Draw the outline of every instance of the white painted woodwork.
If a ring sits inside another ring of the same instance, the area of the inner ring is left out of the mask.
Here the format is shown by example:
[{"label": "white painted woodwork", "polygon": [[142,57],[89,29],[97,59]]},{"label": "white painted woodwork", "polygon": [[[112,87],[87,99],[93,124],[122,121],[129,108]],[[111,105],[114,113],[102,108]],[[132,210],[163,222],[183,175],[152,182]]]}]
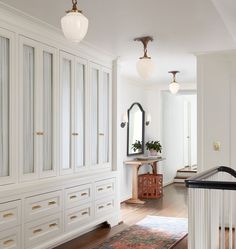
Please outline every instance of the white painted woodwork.
[{"label": "white painted woodwork", "polygon": [[[0,248],[31,249],[42,249],[51,248],[80,235],[106,221],[113,226],[119,222],[120,211],[117,185],[118,179],[118,172],[112,170],[112,132],[111,122],[112,118],[112,58],[96,49],[85,46],[81,47],[70,44],[55,30],[30,18],[16,12],[0,9],[1,14],[0,35],[4,45],[0,49],[2,55],[0,61],[9,77],[4,77],[4,93],[9,92],[8,96],[2,95],[0,90],[0,102],[5,104],[0,107],[1,116],[7,117],[9,121],[4,123],[4,127],[0,126],[0,133],[8,135],[8,140],[0,141],[4,151],[4,164],[0,162]],[[96,131],[92,134],[93,121],[92,106],[96,109],[97,121]],[[90,70],[96,64],[98,78],[94,82]],[[91,92],[97,96],[96,102],[92,103]],[[95,165],[92,164],[92,157],[97,150]],[[96,139],[97,145],[92,142],[93,135]]]},{"label": "white painted woodwork", "polygon": [[21,236],[20,227],[16,227],[0,232],[0,248],[9,249],[24,249],[21,246],[21,242],[20,238]]}]

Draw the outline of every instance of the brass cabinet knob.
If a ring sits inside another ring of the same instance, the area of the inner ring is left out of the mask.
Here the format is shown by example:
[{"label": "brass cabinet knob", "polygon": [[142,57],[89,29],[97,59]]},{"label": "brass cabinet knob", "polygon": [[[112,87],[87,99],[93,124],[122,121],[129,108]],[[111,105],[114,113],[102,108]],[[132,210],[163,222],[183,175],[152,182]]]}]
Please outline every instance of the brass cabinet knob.
[{"label": "brass cabinet knob", "polygon": [[44,132],[36,132],[36,135],[40,136],[44,135]]},{"label": "brass cabinet knob", "polygon": [[104,136],[104,133],[99,133],[100,136]]},{"label": "brass cabinet knob", "polygon": [[78,136],[80,134],[76,133],[72,133],[73,136]]}]

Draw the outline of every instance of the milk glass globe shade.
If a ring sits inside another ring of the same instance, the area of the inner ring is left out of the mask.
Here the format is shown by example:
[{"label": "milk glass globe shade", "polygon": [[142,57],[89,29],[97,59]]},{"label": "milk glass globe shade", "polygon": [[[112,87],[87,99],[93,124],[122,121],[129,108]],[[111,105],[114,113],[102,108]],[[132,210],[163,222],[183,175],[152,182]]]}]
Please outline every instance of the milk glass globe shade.
[{"label": "milk glass globe shade", "polygon": [[61,23],[62,29],[64,34],[67,39],[73,42],[77,42],[77,43],[83,40],[83,39],[87,33],[88,29],[88,20],[82,13],[78,12],[69,12],[68,14],[61,19]]},{"label": "milk glass globe shade", "polygon": [[180,86],[177,82],[173,82],[169,84],[169,89],[172,94],[177,94],[178,90],[179,92]]},{"label": "milk glass globe shade", "polygon": [[153,61],[149,58],[141,58],[143,59],[139,59],[139,61],[138,61],[136,66],[137,68],[137,70],[139,74],[142,78],[146,80],[149,79],[154,72],[155,68],[155,65]]}]

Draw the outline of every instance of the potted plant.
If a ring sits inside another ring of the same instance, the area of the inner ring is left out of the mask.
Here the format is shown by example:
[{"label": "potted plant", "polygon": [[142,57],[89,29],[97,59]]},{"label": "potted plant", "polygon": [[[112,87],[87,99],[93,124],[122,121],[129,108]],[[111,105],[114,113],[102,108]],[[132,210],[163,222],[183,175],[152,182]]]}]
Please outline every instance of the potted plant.
[{"label": "potted plant", "polygon": [[141,141],[137,140],[136,140],[134,144],[132,144],[132,149],[134,152],[138,151],[139,153],[142,149],[142,145]]},{"label": "potted plant", "polygon": [[162,147],[159,141],[148,141],[146,144],[146,149],[150,152],[150,156],[157,156],[157,153],[160,152],[161,154],[162,148]]}]

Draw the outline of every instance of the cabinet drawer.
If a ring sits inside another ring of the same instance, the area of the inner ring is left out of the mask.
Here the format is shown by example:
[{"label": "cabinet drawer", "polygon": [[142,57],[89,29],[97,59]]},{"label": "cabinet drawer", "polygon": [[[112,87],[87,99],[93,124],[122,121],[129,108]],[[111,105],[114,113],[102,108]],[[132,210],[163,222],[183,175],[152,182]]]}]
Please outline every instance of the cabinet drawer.
[{"label": "cabinet drawer", "polygon": [[87,223],[93,219],[94,213],[93,208],[91,203],[90,203],[70,209],[67,210],[65,214],[65,225],[66,231],[72,230],[78,228],[83,224]]},{"label": "cabinet drawer", "polygon": [[67,189],[65,193],[66,207],[66,208],[70,208],[81,205],[82,204],[88,202],[92,200],[92,185],[90,184],[86,184],[88,185],[83,185]]},{"label": "cabinet drawer", "polygon": [[96,182],[95,185],[95,195],[96,199],[98,199],[104,196],[111,195],[115,193],[115,178],[113,178],[111,179],[105,180]]},{"label": "cabinet drawer", "polygon": [[0,233],[0,248],[3,249],[19,249],[21,248],[20,233],[20,229],[21,228],[17,227],[1,232]]},{"label": "cabinet drawer", "polygon": [[51,215],[49,216],[33,222],[27,223],[25,226],[25,234],[24,232],[25,238],[25,244],[26,248],[28,248],[32,249],[33,247],[43,243],[49,241],[53,238],[59,236],[62,232],[62,222],[61,213],[57,213],[59,214]]},{"label": "cabinet drawer", "polygon": [[21,201],[19,200],[15,201],[0,204],[0,230],[4,230],[11,227],[14,227],[20,224],[21,222]]},{"label": "cabinet drawer", "polygon": [[115,207],[115,202],[114,198],[110,197],[112,198],[106,198],[102,200],[96,201],[95,204],[95,215],[100,217],[100,215],[103,215],[109,213],[113,211]]},{"label": "cabinet drawer", "polygon": [[60,212],[62,208],[62,192],[60,191],[55,191],[57,192],[53,192],[35,196],[26,198],[25,201],[25,215],[26,221],[30,221],[39,218],[58,212]]}]

